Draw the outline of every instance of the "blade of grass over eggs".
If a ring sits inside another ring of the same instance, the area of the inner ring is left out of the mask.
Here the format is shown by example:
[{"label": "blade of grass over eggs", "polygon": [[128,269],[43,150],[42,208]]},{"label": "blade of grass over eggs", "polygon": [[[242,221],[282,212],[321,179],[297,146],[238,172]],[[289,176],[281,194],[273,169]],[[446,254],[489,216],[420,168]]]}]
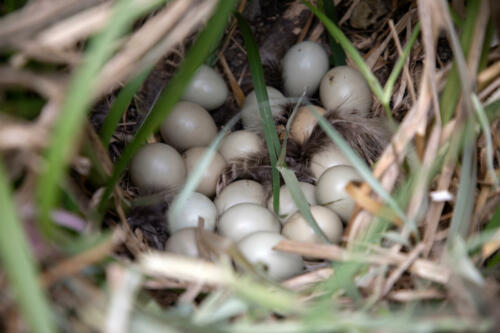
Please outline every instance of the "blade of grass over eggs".
[{"label": "blade of grass over eggs", "polygon": [[257,45],[251,31],[250,27],[241,14],[235,13],[241,33],[245,43],[251,73],[258,104],[258,111],[263,125],[266,144],[269,151],[272,169],[273,198],[273,207],[275,212],[279,212],[279,192],[280,182],[279,173],[276,167],[277,160],[280,154],[281,147],[273,119],[269,102],[263,70]]},{"label": "blade of grass over eggs", "polygon": [[395,212],[408,226],[412,231],[416,233],[416,229],[415,222],[407,217],[395,200],[382,186],[374,177],[370,169],[360,157],[352,149],[339,133],[318,113],[315,110],[311,109],[319,124],[332,141],[337,145],[348,159],[353,163],[353,167],[357,169],[357,170],[363,178],[380,197],[387,202],[387,203]]},{"label": "blade of grass over eggs", "polygon": [[291,194],[292,198],[300,212],[317,235],[326,243],[330,243],[312,215],[306,198],[301,189],[296,175],[286,167],[285,161],[286,153],[286,146],[291,125],[297,111],[300,106],[305,95],[305,92],[299,99],[295,106],[293,111],[287,122],[286,129],[280,156],[277,164],[277,168],[285,182],[285,183]]},{"label": "blade of grass over eggs", "polygon": [[302,102],[305,97],[305,90],[304,92],[300,97],[295,105],[293,110],[287,122],[285,130],[285,133],[282,146],[281,145],[281,150],[280,155],[277,162],[277,166],[287,167],[286,166],[285,160],[286,156],[287,144],[290,131],[291,127],[291,125],[300,106],[301,106]]},{"label": "blade of grass over eggs", "polygon": [[97,75],[102,67],[115,50],[116,41],[128,30],[136,19],[154,8],[163,1],[157,0],[149,1],[137,8],[138,2],[127,0],[118,1],[113,10],[113,15],[104,31],[92,39],[87,53],[81,67],[77,69],[70,84],[60,115],[50,139],[50,144],[47,150],[44,168],[40,177],[37,192],[42,228],[45,235],[51,237],[56,233],[55,229],[50,222],[50,213],[58,199],[57,187],[64,176],[68,161],[85,124],[84,119],[86,113],[92,102],[91,98]]},{"label": "blade of grass over eggs", "polygon": [[373,92],[380,101],[383,101],[384,92],[379,82],[357,50],[343,33],[339,27],[334,23],[323,13],[309,2],[304,0],[302,1],[317,17],[323,24],[328,31],[338,42],[356,65],[358,69],[364,77]]},{"label": "blade of grass over eggs", "polygon": [[128,82],[121,90],[114,102],[108,113],[100,131],[100,135],[103,145],[107,147],[114,132],[122,116],[130,104],[134,96],[150,73],[152,69],[151,68],[144,71]]},{"label": "blade of grass over eggs", "polygon": [[208,168],[211,161],[216,153],[221,141],[228,131],[236,124],[240,117],[239,113],[237,116],[233,117],[219,133],[215,139],[214,139],[201,159],[186,182],[183,188],[176,198],[173,202],[168,212],[169,220],[177,220],[179,215],[186,205],[187,201],[198,185],[203,175],[204,171]]},{"label": "blade of grass over eggs", "polygon": [[210,52],[214,39],[218,37],[221,31],[225,27],[227,20],[237,1],[235,0],[228,0],[224,1],[219,1],[213,15],[187,54],[182,65],[169,83],[167,88],[160,95],[155,105],[147,116],[138,130],[135,137],[127,146],[124,150],[114,169],[110,180],[99,206],[99,210],[101,217],[107,206],[109,197],[115,184],[120,178],[127,167],[131,159],[136,152],[144,143],[149,135],[155,132],[177,102],[181,97],[186,87],[198,68],[204,61]]},{"label": "blade of grass over eggs", "polygon": [[0,212],[2,212],[2,220],[0,224],[0,255],[3,265],[3,269],[9,280],[9,285],[15,292],[16,296],[16,300],[26,320],[29,324],[33,332],[42,332],[44,333],[55,332],[49,305],[38,282],[37,271],[30,249],[20,221],[16,212],[16,206],[11,196],[10,186],[7,179],[2,162],[0,160]]},{"label": "blade of grass over eggs", "polygon": [[[453,64],[440,100],[440,107],[442,120],[444,125],[451,119],[461,93],[459,72],[456,61],[454,60]],[[460,40],[461,45],[464,52],[464,57],[467,58],[474,34],[474,30],[476,25],[476,20],[479,14],[480,0],[468,1],[466,17],[463,26],[462,34]]]},{"label": "blade of grass over eggs", "polygon": [[[337,42],[331,35],[328,35],[331,53],[329,61],[331,66],[341,66],[346,65],[345,53],[341,46]],[[334,1],[325,0],[327,1],[323,1],[322,7],[318,1],[318,7],[322,8],[327,17],[333,22],[338,25],[338,18],[336,9]]]},{"label": "blade of grass over eggs", "polygon": [[298,209],[302,215],[317,235],[321,238],[324,243],[330,243],[324,233],[318,225],[312,214],[310,210],[309,205],[301,189],[298,181],[296,175],[292,171],[287,168],[283,166],[278,166],[277,168],[281,174],[290,193]]}]

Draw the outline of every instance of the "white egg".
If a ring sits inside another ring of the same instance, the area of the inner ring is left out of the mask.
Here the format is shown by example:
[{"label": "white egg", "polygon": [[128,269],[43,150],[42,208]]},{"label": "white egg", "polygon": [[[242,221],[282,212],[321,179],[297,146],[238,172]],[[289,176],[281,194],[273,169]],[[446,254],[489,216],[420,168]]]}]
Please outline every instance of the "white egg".
[{"label": "white egg", "polygon": [[[295,203],[287,186],[283,185],[280,189],[279,202],[279,214],[280,220],[283,224],[287,218],[291,215],[298,211],[298,209]],[[311,205],[316,205],[315,192],[315,186],[311,184],[304,182],[299,182],[299,185],[307,201]],[[268,201],[267,207],[271,210],[273,210],[273,196],[271,196]]]},{"label": "white egg", "polygon": [[310,163],[310,169],[314,177],[317,179],[328,169],[335,166],[340,165],[353,165],[350,161],[334,143],[330,143],[322,150],[312,156]]},{"label": "white egg", "polygon": [[263,206],[265,205],[266,194],[263,186],[257,182],[252,180],[238,180],[226,186],[217,196],[214,201],[216,207],[219,215],[223,214],[225,211],[234,206],[241,203],[251,203]]},{"label": "white egg", "polygon": [[323,115],[326,113],[325,109],[314,105],[307,105],[299,108],[296,113],[293,119],[290,129],[290,138],[295,140],[299,143],[304,143],[311,135],[313,130],[317,123],[316,117],[314,115],[311,111],[312,110],[316,111],[318,114]]},{"label": "white egg", "polygon": [[280,232],[281,226],[274,214],[266,208],[252,203],[242,203],[234,206],[225,211],[220,217],[218,223],[218,232],[222,235],[231,239],[236,242],[240,240],[244,237],[252,233],[260,231],[266,231],[278,233]]},{"label": "white egg", "polygon": [[300,97],[305,91],[307,96],[313,95],[317,90],[322,78],[328,70],[329,64],[328,55],[321,45],[311,41],[303,41],[291,47],[284,56],[283,63],[283,77],[285,93],[289,96]]},{"label": "white egg", "polygon": [[320,98],[324,108],[328,110],[336,110],[347,113],[353,113],[361,115],[365,117],[369,116],[372,103],[372,97],[370,89],[364,78],[356,69],[346,66],[338,66],[327,72],[323,78],[320,85]]},{"label": "white egg", "polygon": [[273,249],[280,241],[285,239],[283,236],[276,233],[268,232],[256,232],[242,239],[238,244],[238,248],[253,265],[264,266],[265,273],[271,279],[279,281],[290,278],[302,272],[304,264],[300,255],[274,250]]},{"label": "white egg", "polygon": [[231,133],[225,137],[223,139],[219,147],[219,151],[224,158],[228,162],[237,158],[244,157],[254,153],[260,152],[264,146],[262,141],[260,137],[254,132],[246,130],[240,130]]},{"label": "white egg", "polygon": [[[342,221],[336,213],[327,207],[319,206],[310,206],[311,213],[319,227],[323,232],[328,240],[333,243],[339,243],[342,237],[343,229]],[[289,239],[302,242],[323,243],[321,238],[314,231],[300,212],[297,212],[289,218],[283,227],[282,234]]]},{"label": "white egg", "polygon": [[167,224],[169,232],[173,233],[184,228],[197,227],[199,219],[202,218],[204,222],[204,228],[211,231],[215,229],[217,214],[217,210],[213,202],[206,196],[197,192],[193,192],[187,201],[182,211],[177,216],[173,216],[169,210],[167,214]]},{"label": "white egg", "polygon": [[226,84],[220,75],[212,68],[206,65],[201,65],[188,85],[184,92],[182,99],[188,101],[198,104],[208,110],[216,109],[224,104],[228,95],[228,89]]},{"label": "white egg", "polygon": [[204,146],[208,146],[217,135],[217,128],[213,119],[210,115],[203,107],[191,102],[182,101],[175,105],[170,113],[161,125],[160,130],[162,137],[166,143],[181,151],[194,147]]},{"label": "white egg", "polygon": [[130,172],[133,183],[145,192],[151,192],[158,191],[170,188],[176,188],[182,185],[186,177],[186,166],[180,154],[171,146],[161,143],[154,143],[142,146],[131,161]]},{"label": "white egg", "polygon": [[196,228],[186,228],[178,231],[172,234],[168,239],[165,247],[167,251],[187,256],[194,257],[199,257],[199,252],[197,247],[196,238]]},{"label": "white egg", "polygon": [[362,178],[352,166],[339,165],[328,169],[322,174],[318,181],[316,189],[316,198],[319,204],[327,206],[339,215],[346,223],[350,218],[354,209],[354,201],[345,191],[345,186],[351,181],[362,181]]},{"label": "white egg", "polygon": [[[215,194],[217,181],[219,177],[222,173],[226,165],[226,162],[222,156],[216,151],[208,167],[204,171],[201,179],[196,189],[196,191],[201,193],[209,197],[213,196]],[[208,149],[205,147],[194,147],[187,150],[183,155],[187,171],[187,176],[190,176]]]},{"label": "white egg", "polygon": [[[257,99],[255,91],[248,94],[243,105],[241,115],[243,125],[245,129],[256,130],[262,130],[262,123],[259,112],[258,107]],[[278,116],[285,110],[283,105],[287,103],[287,100],[283,94],[278,90],[272,87],[267,86],[267,92],[271,108],[271,112],[274,117]]]}]

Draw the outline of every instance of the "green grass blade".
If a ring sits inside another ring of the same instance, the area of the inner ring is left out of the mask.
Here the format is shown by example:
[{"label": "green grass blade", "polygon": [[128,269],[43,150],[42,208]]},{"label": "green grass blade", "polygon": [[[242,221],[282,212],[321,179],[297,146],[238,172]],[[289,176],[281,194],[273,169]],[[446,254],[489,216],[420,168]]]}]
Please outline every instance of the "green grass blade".
[{"label": "green grass blade", "polygon": [[497,118],[498,117],[500,117],[500,99],[498,99],[488,104],[484,107],[485,113],[489,122],[490,122]]},{"label": "green grass blade", "polygon": [[[485,228],[485,230],[491,231],[495,230],[496,231],[500,226],[500,204],[496,209],[493,215],[490,220],[487,224]],[[489,268],[495,267],[499,262],[500,264],[500,252],[494,255],[491,259],[489,259],[487,266]]]},{"label": "green grass blade", "polygon": [[318,18],[323,24],[328,31],[338,42],[356,65],[358,69],[364,77],[373,92],[380,101],[382,101],[384,96],[384,92],[382,87],[379,82],[357,50],[343,33],[340,28],[335,25],[326,15],[307,1],[303,0],[302,1]]},{"label": "green grass blade", "polygon": [[[329,60],[331,66],[341,66],[346,65],[345,54],[344,50],[342,48],[332,36],[328,34],[328,38],[330,46],[331,54]],[[323,2],[322,7],[324,12],[329,19],[336,24],[338,24],[338,18],[336,8],[334,2],[328,0]],[[321,8],[320,4],[318,2],[318,7]]]},{"label": "green grass blade", "polygon": [[58,185],[64,177],[68,161],[84,126],[86,113],[92,102],[91,97],[99,71],[115,50],[115,43],[131,26],[136,19],[152,9],[161,2],[160,0],[150,1],[148,6],[136,7],[137,2],[129,0],[120,0],[113,9],[113,16],[109,24],[102,33],[98,35],[92,40],[88,51],[81,67],[77,69],[70,84],[59,118],[55,126],[46,155],[45,165],[38,184],[37,193],[43,232],[50,237],[54,237],[56,231],[50,221],[50,212],[58,200]]},{"label": "green grass blade", "polygon": [[478,70],[479,72],[486,68],[488,60],[488,56],[491,48],[491,42],[495,33],[495,28],[491,18],[490,19],[486,28],[486,30],[483,44],[483,48],[481,53],[481,57],[479,63]]},{"label": "green grass blade", "polygon": [[460,180],[452,218],[450,225],[447,241],[447,245],[451,246],[456,238],[461,237],[459,238],[465,239],[472,217],[476,184],[476,170],[475,145],[475,136],[473,128],[475,123],[470,116],[465,125],[465,145],[462,158],[462,162],[460,174]]},{"label": "green grass blade", "polygon": [[31,327],[32,331],[44,333],[55,332],[55,328],[52,320],[52,316],[49,305],[38,281],[37,270],[25,235],[19,219],[16,212],[16,206],[11,196],[9,183],[5,173],[3,165],[0,160],[0,212],[2,212],[2,220],[0,223],[0,254],[3,264],[3,270],[6,274],[9,280],[9,284],[15,293],[15,297],[25,318]]},{"label": "green grass blade", "polygon": [[228,131],[236,124],[240,117],[239,114],[237,116],[233,117],[219,133],[210,145],[186,182],[181,191],[173,202],[168,213],[170,220],[177,220],[179,215],[184,208],[187,201],[198,185],[202,177],[205,170],[209,167],[210,163],[218,149],[220,143]]},{"label": "green grass blade", "polygon": [[[456,61],[454,61],[444,89],[441,96],[440,105],[441,114],[443,125],[447,123],[451,119],[459,98],[461,92],[460,79]],[[480,1],[476,0],[468,2],[467,11],[460,42],[463,50],[465,58],[467,58],[474,33],[476,23],[476,19],[479,13]]]},{"label": "green grass blade", "polygon": [[473,94],[472,99],[476,114],[485,136],[486,145],[487,151],[487,162],[490,175],[496,178],[493,179],[495,186],[499,186],[499,179],[495,175],[495,171],[493,159],[494,153],[491,131],[490,130],[490,125],[486,116],[486,114],[477,96],[478,95]]},{"label": "green grass blade", "polygon": [[310,226],[319,237],[326,243],[330,243],[324,233],[318,225],[312,214],[310,210],[309,205],[300,187],[298,180],[296,176],[292,171],[287,168],[282,166],[278,166],[277,168],[281,174],[290,193],[298,209],[302,215],[306,220]]},{"label": "green grass blade", "polygon": [[347,142],[343,138],[325,119],[314,110],[311,110],[318,121],[319,124],[325,132],[351,162],[363,178],[380,197],[388,204],[405,223],[409,226],[412,231],[416,232],[415,222],[413,220],[409,220],[396,201],[382,186],[373,176],[371,170],[356,152],[354,152]]},{"label": "green grass blade", "polygon": [[320,228],[312,215],[306,198],[301,189],[296,175],[286,167],[285,161],[288,137],[294,117],[300,106],[305,95],[305,92],[299,99],[294,108],[294,109],[287,122],[286,129],[280,156],[277,164],[277,168],[285,182],[297,207],[308,223],[314,231],[325,243],[329,243],[329,242],[326,236]]},{"label": "green grass blade", "polygon": [[108,146],[112,136],[122,116],[127,109],[136,93],[142,85],[145,80],[151,71],[151,69],[147,69],[138,75],[126,84],[120,92],[117,97],[109,111],[103,124],[100,132],[100,136],[104,146]]},{"label": "green grass blade", "polygon": [[280,154],[281,147],[274,123],[268,98],[263,70],[257,45],[247,22],[239,13],[234,13],[239,25],[240,31],[244,40],[248,57],[250,70],[252,74],[252,80],[254,84],[254,88],[259,106],[258,109],[263,125],[266,144],[270,155],[272,170],[273,198],[273,207],[275,212],[279,212],[279,190],[280,184],[279,173],[276,167],[277,160]]},{"label": "green grass blade", "polygon": [[414,29],[410,38],[407,44],[404,49],[403,54],[399,58],[394,67],[388,79],[384,88],[384,95],[382,103],[389,105],[392,94],[393,88],[400,73],[403,68],[405,62],[408,57],[413,46],[420,32],[420,23],[418,23]]},{"label": "green grass blade", "polygon": [[102,214],[107,206],[108,200],[114,186],[126,169],[131,159],[136,152],[143,144],[146,140],[148,136],[155,132],[177,102],[181,97],[186,87],[197,70],[209,54],[214,41],[225,27],[227,20],[237,1],[233,0],[226,0],[218,3],[213,15],[202,32],[196,40],[186,56],[183,63],[166,88],[159,97],[155,106],[144,120],[135,137],[124,150],[114,169],[99,207],[99,212]]}]

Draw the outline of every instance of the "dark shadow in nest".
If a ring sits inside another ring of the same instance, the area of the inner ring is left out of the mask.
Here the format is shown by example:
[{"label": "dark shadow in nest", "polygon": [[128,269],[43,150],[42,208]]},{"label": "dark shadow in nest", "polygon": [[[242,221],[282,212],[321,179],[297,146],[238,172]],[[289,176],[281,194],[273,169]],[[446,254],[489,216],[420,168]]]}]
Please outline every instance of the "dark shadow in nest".
[{"label": "dark shadow in nest", "polygon": [[134,233],[137,228],[142,232],[144,239],[149,247],[159,250],[163,250],[169,234],[167,228],[166,212],[172,199],[176,195],[174,191],[169,189],[158,193],[150,194],[146,194],[136,198],[132,204],[132,208],[128,214],[127,218],[130,228]]}]

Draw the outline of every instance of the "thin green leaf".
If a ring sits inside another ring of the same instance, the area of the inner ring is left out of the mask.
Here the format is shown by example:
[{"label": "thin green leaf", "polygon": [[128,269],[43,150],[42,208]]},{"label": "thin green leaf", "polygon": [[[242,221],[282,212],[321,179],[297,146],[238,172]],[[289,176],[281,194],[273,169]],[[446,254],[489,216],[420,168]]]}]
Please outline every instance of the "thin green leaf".
[{"label": "thin green leaf", "polygon": [[281,174],[290,193],[298,209],[302,215],[306,220],[310,226],[319,237],[326,243],[330,243],[324,233],[318,225],[311,212],[307,200],[300,187],[298,180],[296,176],[292,171],[287,168],[282,166],[278,166],[277,168]]},{"label": "thin green leaf", "polygon": [[380,101],[383,101],[384,92],[382,87],[379,82],[357,50],[339,28],[323,13],[315,7],[309,1],[301,0],[318,18],[323,24],[328,31],[340,44],[356,65],[358,69],[364,77],[373,92]]},{"label": "thin green leaf", "polygon": [[482,128],[485,136],[487,152],[487,163],[489,172],[493,179],[495,186],[499,186],[499,180],[496,176],[493,159],[494,153],[491,131],[490,130],[490,125],[486,116],[486,114],[476,94],[473,94],[472,97],[473,104],[476,112],[477,117]]},{"label": "thin green leaf", "polygon": [[184,185],[181,191],[173,202],[168,212],[169,220],[177,220],[180,214],[186,205],[187,201],[198,185],[205,171],[209,166],[223,138],[230,129],[236,124],[240,117],[239,114],[231,119],[212,142],[203,156]]},{"label": "thin green leaf", "polygon": [[474,130],[473,129],[475,123],[470,116],[465,125],[465,147],[463,152],[459,186],[449,230],[447,241],[447,245],[451,246],[456,238],[460,237],[460,238],[464,239],[469,229],[472,216],[476,184],[476,177],[475,138]]},{"label": "thin green leaf", "polygon": [[156,104],[143,122],[136,135],[133,141],[126,147],[116,165],[101,202],[99,206],[99,212],[102,214],[107,206],[108,200],[114,186],[126,169],[132,157],[135,153],[143,144],[149,135],[155,132],[159,127],[162,122],[168,115],[173,107],[181,97],[186,87],[198,68],[204,61],[210,52],[213,41],[219,35],[221,30],[225,27],[227,20],[237,1],[235,0],[219,1],[212,17],[207,24],[205,28],[201,33],[186,56],[184,62],[170,82],[167,88],[163,91],[158,99]]},{"label": "thin green leaf", "polygon": [[266,144],[270,155],[272,170],[273,198],[273,207],[275,212],[279,212],[279,192],[280,182],[278,170],[276,168],[277,160],[280,154],[280,142],[277,134],[272,115],[267,92],[263,70],[257,45],[248,24],[241,14],[235,13],[239,26],[241,34],[244,40],[248,57],[250,70],[252,74],[252,79],[258,103],[258,111],[263,125]]},{"label": "thin green leaf", "polygon": [[486,105],[484,108],[488,121],[490,122],[497,118],[498,117],[500,117],[500,98]]},{"label": "thin green leaf", "polygon": [[495,34],[495,27],[493,23],[491,17],[486,28],[486,31],[483,44],[483,48],[481,53],[481,57],[479,63],[478,70],[479,72],[486,68],[488,61],[488,57],[491,49],[492,49],[491,45],[491,41],[492,41]]},{"label": "thin green leaf", "polygon": [[290,131],[293,120],[294,119],[297,112],[302,103],[302,102],[305,97],[305,90],[302,95],[300,97],[295,105],[293,110],[287,122],[285,130],[285,133],[282,146],[281,149],[280,155],[277,162],[277,166],[281,166],[286,167],[286,163],[285,161],[287,148],[287,144]]},{"label": "thin green leaf", "polygon": [[408,57],[413,46],[421,30],[419,22],[415,27],[409,40],[404,49],[403,54],[399,58],[394,67],[388,79],[384,88],[384,96],[381,102],[388,105],[392,96],[393,88],[400,73],[403,68],[405,62]]},{"label": "thin green leaf", "polygon": [[413,232],[417,232],[414,220],[409,220],[396,201],[382,186],[373,176],[371,170],[365,163],[336,130],[318,113],[312,109],[311,111],[317,119],[319,124],[325,132],[333,141],[350,161],[364,179],[371,187],[396,213],[410,228]]},{"label": "thin green leaf", "polygon": [[16,206],[11,196],[10,185],[6,176],[3,165],[0,160],[0,212],[2,212],[2,220],[0,223],[0,254],[3,264],[3,268],[9,280],[9,285],[15,292],[15,297],[25,318],[31,327],[32,332],[40,332],[46,333],[55,332],[55,329],[49,305],[38,281],[37,270],[35,263],[32,257],[29,245],[16,211]]},{"label": "thin green leaf", "polygon": [[[341,47],[331,35],[328,35],[331,53],[330,58],[330,66],[341,66],[346,65],[346,56],[344,51]],[[329,19],[333,22],[338,25],[338,18],[336,9],[335,5],[333,1],[327,1],[323,1],[323,5],[322,7],[324,12]],[[321,7],[318,2],[318,7],[321,8]]]},{"label": "thin green leaf", "polygon": [[[451,119],[461,92],[460,85],[460,77],[456,61],[454,61],[444,89],[441,97],[440,104],[441,116],[443,124],[444,125]],[[472,1],[469,1],[465,20],[460,41],[464,54],[465,58],[467,58],[474,33],[476,23],[476,19],[479,13],[480,1],[476,0]]]},{"label": "thin green leaf", "polygon": [[81,67],[77,69],[70,84],[65,100],[62,107],[61,114],[55,126],[46,155],[44,167],[37,189],[42,229],[47,236],[54,237],[56,232],[50,220],[50,213],[59,198],[58,186],[65,173],[68,161],[82,131],[86,113],[92,102],[91,98],[97,75],[102,67],[115,50],[116,41],[128,30],[136,19],[149,11],[162,2],[161,0],[153,0],[139,6],[137,2],[129,0],[121,0],[114,6],[112,19],[104,31],[93,39]]},{"label": "thin green leaf", "polygon": [[100,131],[100,135],[103,145],[107,147],[114,132],[122,116],[129,106],[132,99],[143,83],[151,71],[151,69],[147,69],[128,82],[121,90],[114,102],[108,113]]}]

